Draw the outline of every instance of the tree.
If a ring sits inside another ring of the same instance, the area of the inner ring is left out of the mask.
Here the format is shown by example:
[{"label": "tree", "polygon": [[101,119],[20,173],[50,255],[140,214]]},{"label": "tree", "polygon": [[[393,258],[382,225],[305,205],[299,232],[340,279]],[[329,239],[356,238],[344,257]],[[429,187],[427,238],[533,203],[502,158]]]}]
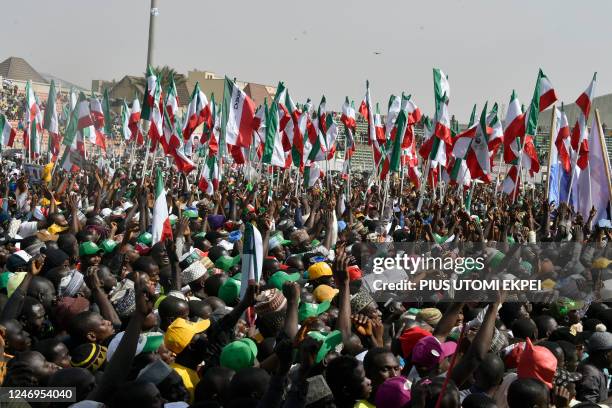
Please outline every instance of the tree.
[{"label": "tree", "polygon": [[[166,65],[162,67],[155,67],[154,69],[158,77],[161,81],[161,86],[162,92],[165,92],[169,84],[169,78],[173,75],[175,83],[177,87],[185,83],[187,79],[183,74],[178,73],[173,69]],[[146,85],[146,71],[143,77],[137,79],[136,84],[144,89]]]}]

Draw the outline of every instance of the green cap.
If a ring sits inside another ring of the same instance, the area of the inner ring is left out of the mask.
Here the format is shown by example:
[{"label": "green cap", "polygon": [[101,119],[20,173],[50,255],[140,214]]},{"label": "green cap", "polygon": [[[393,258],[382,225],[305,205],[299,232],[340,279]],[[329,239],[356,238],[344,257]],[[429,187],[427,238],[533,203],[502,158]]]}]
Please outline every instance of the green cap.
[{"label": "green cap", "polygon": [[295,273],[289,274],[283,271],[278,271],[273,274],[268,280],[268,284],[280,290],[281,290],[285,282],[294,282],[300,279],[300,273]]},{"label": "green cap", "polygon": [[190,218],[190,219],[197,218],[195,219],[199,218],[198,212],[195,210],[186,210],[182,212],[183,217]]},{"label": "green cap", "polygon": [[104,252],[108,254],[108,253],[112,253],[118,244],[116,241],[112,240],[106,239],[100,245]]},{"label": "green cap", "polygon": [[93,242],[87,241],[82,243],[81,243],[79,247],[79,254],[80,256],[89,255],[99,254],[105,251]]},{"label": "green cap", "polygon": [[298,318],[300,323],[306,319],[310,317],[315,317],[320,315],[328,310],[330,306],[330,301],[324,301],[319,304],[303,302],[301,302],[298,311]]},{"label": "green cap", "polygon": [[231,369],[237,372],[241,369],[254,366],[255,361],[257,354],[257,347],[254,341],[248,338],[245,338],[231,342],[222,349],[220,356],[220,365]]},{"label": "green cap", "polygon": [[238,255],[234,257],[226,256],[220,256],[215,263],[215,267],[223,270],[227,272],[233,267],[240,263],[241,257],[242,256]]},{"label": "green cap", "polygon": [[205,238],[206,236],[206,232],[200,232],[196,234],[192,237],[197,238]]},{"label": "green cap", "polygon": [[171,226],[173,226],[175,225],[178,218],[175,214],[170,214],[169,217],[168,216]]},{"label": "green cap", "polygon": [[325,335],[317,331],[312,331],[308,333],[310,337],[318,341],[323,342],[316,356],[315,363],[320,363],[331,350],[335,349],[338,345],[342,343],[342,335],[339,330],[335,330],[327,335]]},{"label": "green cap", "polygon": [[150,246],[152,242],[152,234],[147,232],[144,233],[143,233],[137,238],[137,242],[142,243],[146,245]]},{"label": "green cap", "polygon": [[228,278],[219,289],[218,293],[218,297],[224,301],[228,305],[234,304],[236,300],[239,296],[241,287],[241,283],[240,280],[233,278]]}]

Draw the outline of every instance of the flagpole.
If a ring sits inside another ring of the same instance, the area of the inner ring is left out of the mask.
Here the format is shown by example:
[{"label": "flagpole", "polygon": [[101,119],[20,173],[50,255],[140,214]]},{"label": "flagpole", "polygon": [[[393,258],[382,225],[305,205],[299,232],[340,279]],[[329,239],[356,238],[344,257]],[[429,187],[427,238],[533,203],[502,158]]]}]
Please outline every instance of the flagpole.
[{"label": "flagpole", "polygon": [[550,184],[550,179],[552,160],[552,146],[554,142],[554,134],[556,114],[556,104],[553,104],[551,112],[550,136],[548,160],[547,175],[546,191],[545,196],[548,201]]},{"label": "flagpole", "polygon": [[604,159],[606,174],[607,178],[609,195],[610,202],[612,205],[612,187],[610,171],[610,165],[609,158],[607,152],[607,148],[604,135],[600,117],[599,109],[595,109],[595,117],[598,128],[599,138],[600,136],[600,145],[602,152],[602,156]]},{"label": "flagpole", "polygon": [[514,188],[512,194],[512,204],[514,204],[516,200],[517,191],[519,188],[519,182],[522,183],[523,181],[522,174],[521,174],[523,169],[522,167],[523,145],[522,143],[519,152],[519,157],[518,155],[519,165],[517,175],[517,177],[520,179],[515,183]]}]

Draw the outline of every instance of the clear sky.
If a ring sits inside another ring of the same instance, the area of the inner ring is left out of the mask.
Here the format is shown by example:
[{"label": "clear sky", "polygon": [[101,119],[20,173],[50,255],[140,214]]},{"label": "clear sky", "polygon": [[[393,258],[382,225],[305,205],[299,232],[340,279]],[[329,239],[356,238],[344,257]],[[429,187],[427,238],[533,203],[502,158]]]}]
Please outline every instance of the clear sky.
[{"label": "clear sky", "polygon": [[[440,67],[448,74],[451,86],[450,112],[465,123],[473,104],[496,101],[506,106],[513,88],[523,104],[529,103],[539,67],[548,75],[562,100],[572,102],[586,88],[594,71],[598,71],[597,96],[612,91],[612,1],[519,0],[513,1],[484,0],[354,1],[317,0],[303,1],[272,0],[250,1],[159,0],[159,10],[154,65],[170,65],[183,74],[194,68],[211,71],[248,81],[271,84],[283,79],[295,101],[303,103],[308,96],[318,102],[322,94],[326,95],[329,109],[339,110],[346,94],[358,105],[363,97],[366,79],[370,80],[373,99],[379,102],[384,113],[390,93],[411,93],[415,102],[428,114],[433,110],[432,67]],[[0,57],[19,56],[25,58],[38,70],[89,87],[92,79],[118,79],[125,74],[137,75],[145,71],[150,0],[18,0],[3,0]]]}]

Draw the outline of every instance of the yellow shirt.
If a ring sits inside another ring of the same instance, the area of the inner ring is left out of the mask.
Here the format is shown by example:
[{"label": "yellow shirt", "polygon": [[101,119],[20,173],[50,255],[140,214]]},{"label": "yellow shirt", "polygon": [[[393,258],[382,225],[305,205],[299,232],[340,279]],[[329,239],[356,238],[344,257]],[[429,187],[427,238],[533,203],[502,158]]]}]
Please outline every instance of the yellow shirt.
[{"label": "yellow shirt", "polygon": [[197,384],[199,383],[200,379],[197,372],[194,370],[176,363],[173,363],[169,365],[180,375],[186,388],[189,393],[190,397],[190,404],[192,404],[194,400],[194,391]]},{"label": "yellow shirt", "polygon": [[359,400],[354,404],[353,408],[376,408],[375,405],[372,404],[365,400]]}]

